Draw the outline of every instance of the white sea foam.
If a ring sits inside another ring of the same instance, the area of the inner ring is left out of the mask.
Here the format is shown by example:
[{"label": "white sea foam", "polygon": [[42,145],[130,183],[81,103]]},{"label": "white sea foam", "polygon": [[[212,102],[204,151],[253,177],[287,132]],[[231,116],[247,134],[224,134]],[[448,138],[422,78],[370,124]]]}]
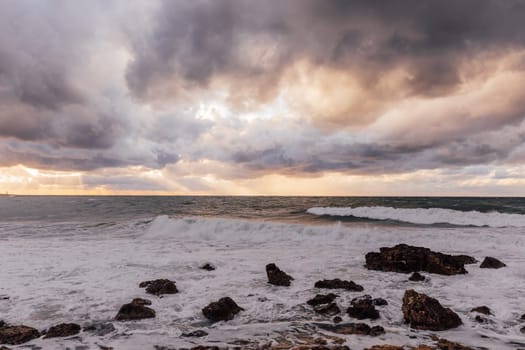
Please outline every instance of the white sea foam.
[{"label": "white sea foam", "polygon": [[345,217],[353,216],[359,218],[364,218],[378,220],[392,220],[409,223],[418,224],[448,224],[461,226],[496,227],[525,227],[525,215],[495,212],[459,211],[450,209],[434,208],[399,208],[376,206],[366,207],[314,207],[307,210],[308,213],[315,215],[321,215]]},{"label": "white sea foam", "polygon": [[[382,227],[369,225],[347,226],[337,223],[327,226],[316,226],[222,219],[160,217],[150,223],[136,222],[107,226],[92,225],[95,235],[90,239],[85,224],[57,224],[54,236],[49,226],[40,237],[35,229],[32,235],[17,235],[16,223],[4,223],[0,228],[0,295],[8,295],[10,300],[0,300],[1,318],[11,323],[32,325],[41,330],[61,322],[89,323],[95,321],[111,321],[120,306],[134,297],[152,298],[157,318],[125,323],[114,322],[117,331],[99,338],[82,332],[81,338],[34,340],[32,344],[48,349],[65,349],[83,345],[95,349],[98,344],[123,349],[151,349],[158,344],[177,348],[215,341],[220,345],[235,339],[265,338],[269,334],[324,318],[315,315],[304,302],[321,291],[312,288],[315,281],[325,278],[351,279],[364,286],[366,293],[387,299],[390,304],[381,308],[381,319],[369,323],[384,326],[388,334],[377,338],[362,336],[344,336],[353,349],[362,349],[374,344],[418,344],[427,332],[410,330],[402,321],[401,300],[405,289],[412,288],[435,297],[459,314],[465,324],[457,329],[440,333],[441,337],[491,349],[518,349],[510,342],[524,342],[517,319],[524,312],[525,298],[525,232],[519,229],[493,228]],[[479,259],[489,255],[501,258],[509,266],[499,270],[479,269],[479,265],[467,265],[469,274],[458,276],[431,275],[427,283],[408,283],[406,275],[365,270],[364,253],[401,242],[424,246],[448,253],[472,255]],[[208,325],[201,312],[202,307],[223,296],[230,296],[245,309],[233,321]],[[168,278],[176,281],[181,293],[160,298],[149,296],[138,286],[138,282],[154,278]],[[272,261],[296,279],[288,289],[267,285],[264,266]],[[477,324],[469,308],[487,304],[495,313],[490,324]],[[180,338],[181,332],[204,328],[210,336],[200,339]],[[340,292],[339,305],[344,311],[352,298],[363,293]],[[212,262],[218,269],[210,272],[198,269],[205,262]],[[343,314],[344,322],[356,321]]]}]

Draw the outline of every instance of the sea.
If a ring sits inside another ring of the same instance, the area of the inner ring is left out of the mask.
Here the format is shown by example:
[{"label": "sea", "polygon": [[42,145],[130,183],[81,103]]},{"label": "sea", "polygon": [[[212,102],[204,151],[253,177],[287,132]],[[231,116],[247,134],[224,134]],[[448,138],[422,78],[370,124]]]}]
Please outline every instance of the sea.
[{"label": "sea", "polygon": [[[32,349],[180,349],[206,345],[243,349],[304,343],[308,337],[325,337],[329,343],[340,337],[351,350],[386,344],[405,346],[432,345],[434,335],[480,349],[525,349],[524,321],[519,320],[525,312],[525,198],[435,197],[333,197],[129,196],[0,196],[0,319],[10,324],[28,325],[42,331],[56,324],[74,322],[82,326],[99,325],[96,332],[86,330],[70,338],[37,339],[23,345]],[[315,295],[328,292],[313,287],[317,280],[334,278],[351,280],[363,286],[364,292],[337,291],[342,322],[364,322],[350,318],[345,311],[353,298],[366,294],[386,299],[389,305],[378,307],[381,318],[365,323],[384,326],[386,333],[377,337],[334,334],[315,327],[319,323],[332,323],[332,318],[316,314],[305,302]],[[367,270],[364,266],[366,253],[400,243],[422,246],[448,254],[467,254],[476,258],[478,263],[465,266],[469,274],[450,276],[427,274],[425,282],[411,282],[405,274]],[[411,329],[404,321],[401,309],[403,293],[410,288],[435,298],[460,316],[464,325],[448,331],[434,332]],[[202,307],[225,296],[231,297],[244,309],[232,321],[211,323],[202,315]],[[136,297],[149,298],[156,313],[156,318],[127,322],[113,320],[120,306]],[[158,297],[146,294],[139,282],[165,277],[176,282],[179,293]],[[267,284],[265,265],[272,262],[295,278],[289,288]],[[500,269],[480,269],[479,264],[487,256],[498,258],[508,266]],[[493,311],[479,322],[471,308],[486,305]],[[182,336],[197,330],[207,332],[205,337]],[[217,268],[209,272],[200,268],[206,262]]]}]

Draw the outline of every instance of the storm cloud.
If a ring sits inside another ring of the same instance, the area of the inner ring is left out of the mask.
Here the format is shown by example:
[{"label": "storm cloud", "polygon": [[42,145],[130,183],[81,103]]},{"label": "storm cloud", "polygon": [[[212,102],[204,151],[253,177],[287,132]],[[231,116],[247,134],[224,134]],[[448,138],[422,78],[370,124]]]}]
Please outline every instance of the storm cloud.
[{"label": "storm cloud", "polygon": [[[152,191],[173,188],[210,189],[199,175],[216,179],[250,179],[272,174],[312,178],[327,173],[359,175],[398,174],[428,169],[459,169],[478,165],[499,167],[518,164],[525,159],[525,0],[416,1],[336,0],[244,1],[227,0],[163,1],[94,1],[86,2],[10,0],[0,2],[0,168],[21,165],[38,169],[85,172],[84,183],[89,188],[104,184],[105,176],[97,173],[106,169],[163,170],[162,176],[180,176],[166,169],[175,165],[200,170],[165,182],[123,174],[107,177],[108,188]],[[203,164],[214,164],[207,171]]]}]

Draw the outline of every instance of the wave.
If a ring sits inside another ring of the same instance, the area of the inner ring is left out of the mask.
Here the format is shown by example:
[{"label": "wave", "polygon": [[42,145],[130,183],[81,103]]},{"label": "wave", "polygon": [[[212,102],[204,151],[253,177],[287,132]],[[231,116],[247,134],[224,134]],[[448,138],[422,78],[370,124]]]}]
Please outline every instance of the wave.
[{"label": "wave", "polygon": [[377,206],[365,207],[314,207],[307,210],[307,213],[320,216],[351,217],[362,218],[376,220],[390,220],[407,223],[424,225],[443,224],[448,224],[458,226],[496,227],[494,228],[508,227],[525,227],[525,215],[494,212],[490,212],[484,213],[476,211],[459,211],[450,209],[438,208],[398,208]]}]

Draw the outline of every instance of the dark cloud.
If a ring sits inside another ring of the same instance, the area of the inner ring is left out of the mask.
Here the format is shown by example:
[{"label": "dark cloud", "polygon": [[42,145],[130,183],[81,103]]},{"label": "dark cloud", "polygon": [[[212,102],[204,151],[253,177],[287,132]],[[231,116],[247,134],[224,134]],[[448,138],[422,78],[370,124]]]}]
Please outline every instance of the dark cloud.
[{"label": "dark cloud", "polygon": [[[164,1],[154,19],[153,30],[146,39],[134,41],[134,62],[130,65],[127,77],[131,89],[140,96],[147,96],[147,91],[173,80],[185,82],[186,86],[206,84],[211,78],[226,75],[233,79],[246,76],[266,81],[271,74],[274,82],[279,80],[284,67],[299,59],[306,59],[319,65],[334,66],[341,69],[356,68],[369,82],[375,80],[386,71],[401,66],[413,75],[407,82],[412,94],[440,95],[450,91],[462,81],[458,71],[459,62],[482,50],[504,50],[524,43],[525,32],[518,30],[525,21],[525,1],[471,0],[456,2],[434,0],[422,2],[415,0],[391,1],[341,1],[333,0],[270,2],[200,1]],[[276,58],[269,64],[261,64],[261,60],[248,60],[249,51],[253,49],[245,44],[262,45]],[[268,39],[263,44],[258,41],[262,36]]]}]

